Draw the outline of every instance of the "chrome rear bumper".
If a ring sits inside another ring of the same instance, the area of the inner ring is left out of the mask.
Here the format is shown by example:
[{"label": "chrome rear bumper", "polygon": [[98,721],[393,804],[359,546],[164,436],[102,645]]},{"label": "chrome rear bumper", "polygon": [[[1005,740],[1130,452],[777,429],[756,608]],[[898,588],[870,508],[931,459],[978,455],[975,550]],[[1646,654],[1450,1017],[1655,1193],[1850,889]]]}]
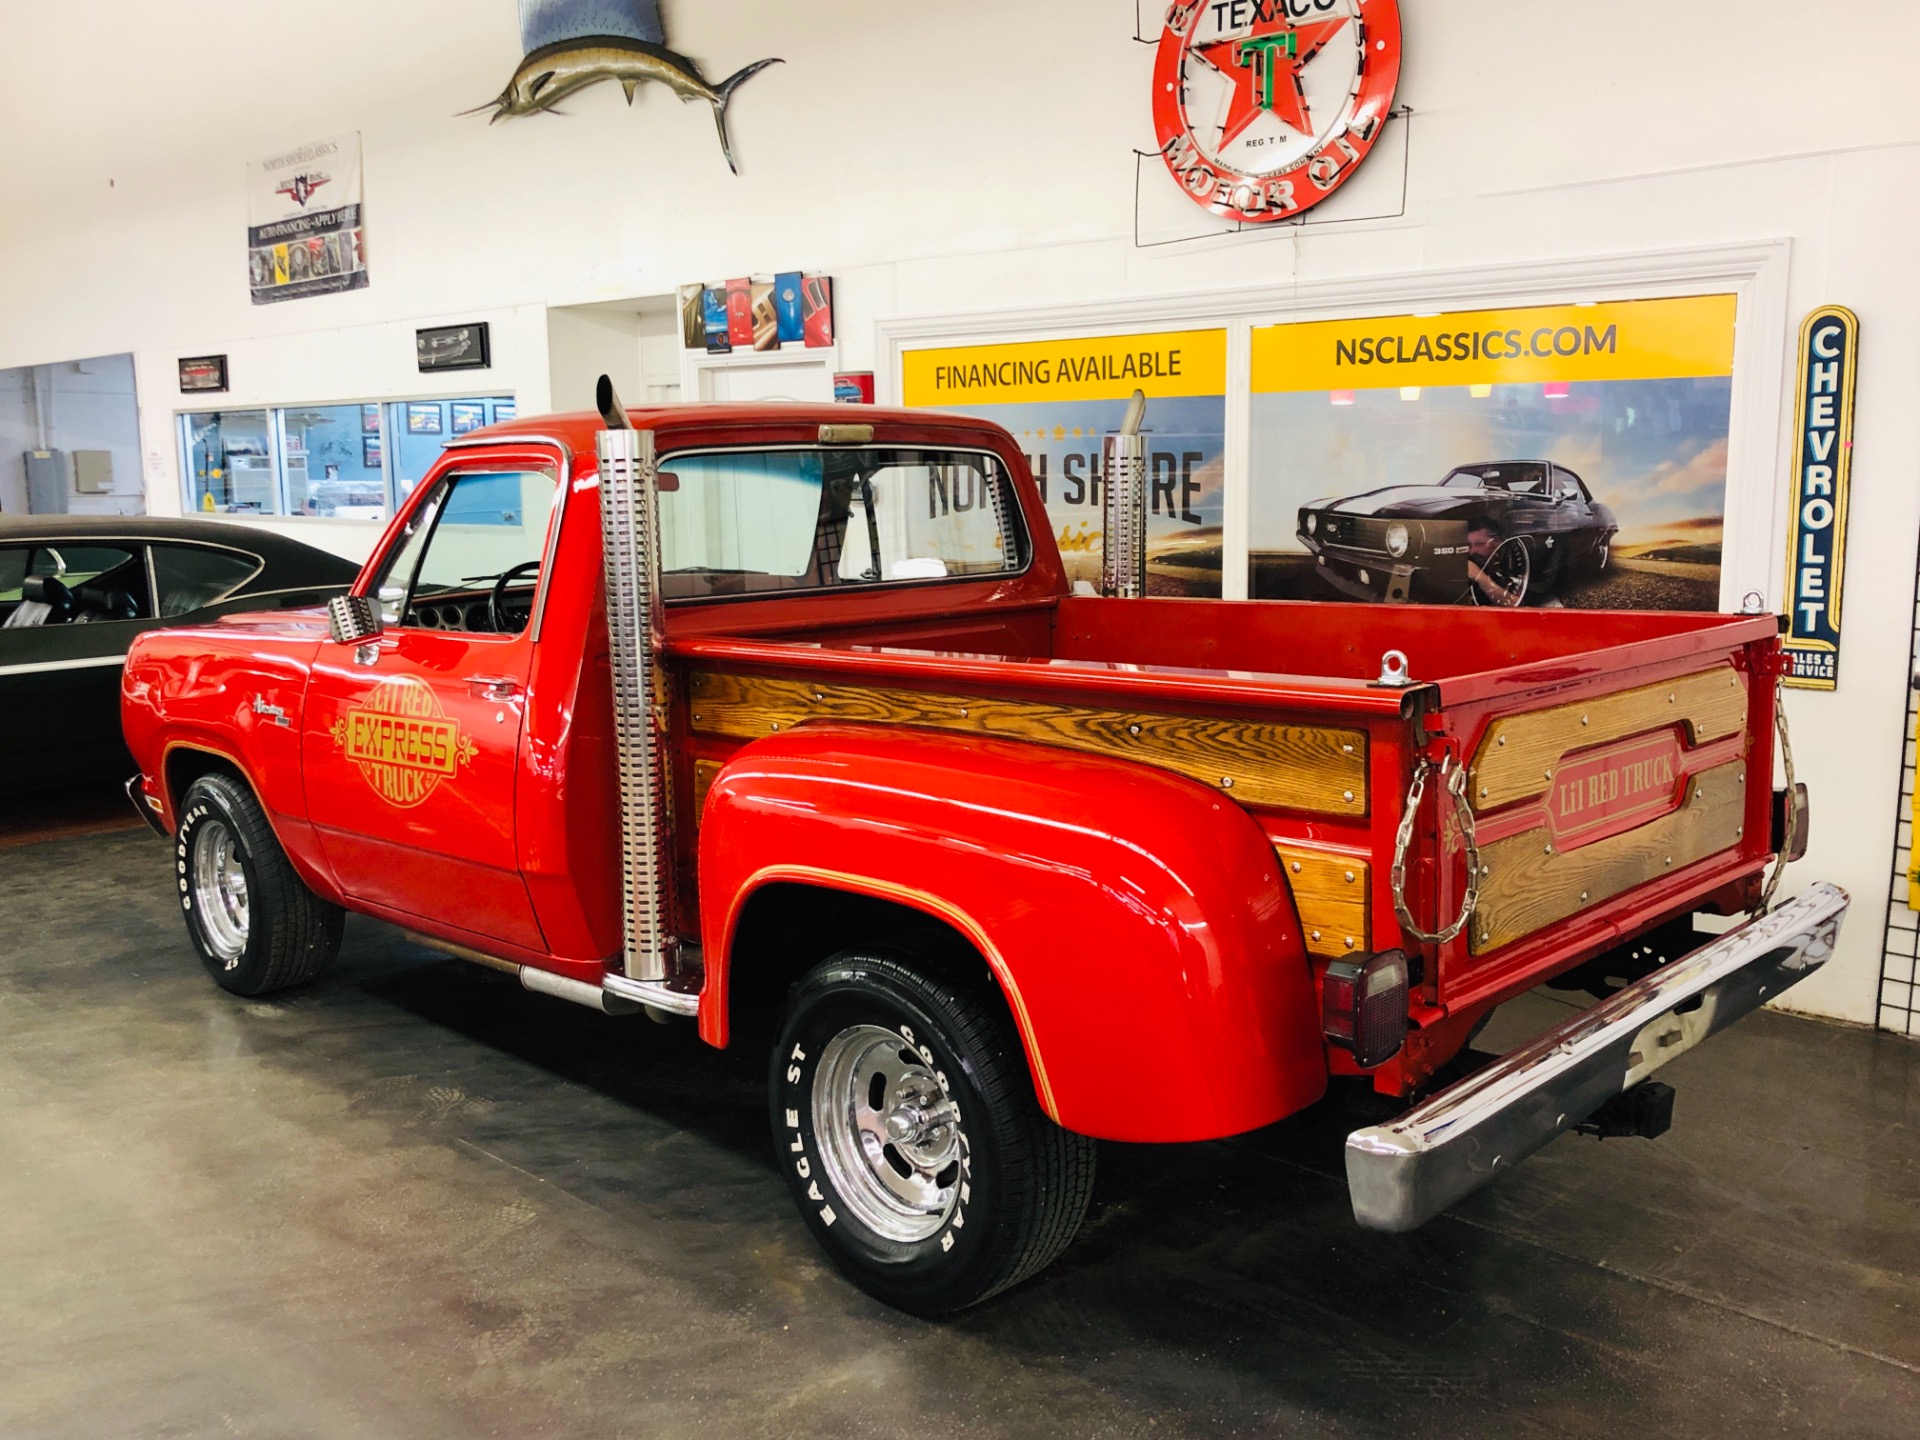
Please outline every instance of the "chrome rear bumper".
[{"label": "chrome rear bumper", "polygon": [[1849,904],[1846,892],[1824,881],[1767,915],[1748,922],[1626,988],[1432,1097],[1389,1124],[1356,1131],[1346,1141],[1346,1165],[1355,1218],[1366,1228],[1411,1231],[1590,1116],[1599,1106],[1805,977],[1828,959]]}]

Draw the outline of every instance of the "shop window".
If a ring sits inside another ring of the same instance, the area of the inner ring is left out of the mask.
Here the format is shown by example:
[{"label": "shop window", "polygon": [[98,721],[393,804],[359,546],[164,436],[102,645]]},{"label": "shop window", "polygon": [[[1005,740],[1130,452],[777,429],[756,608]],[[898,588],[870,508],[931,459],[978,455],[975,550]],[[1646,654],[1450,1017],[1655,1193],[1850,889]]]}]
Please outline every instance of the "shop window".
[{"label": "shop window", "polygon": [[1249,593],[1255,598],[1614,609],[1709,610],[1719,608],[1732,406],[1735,296],[1722,294],[1280,324],[1253,328],[1251,337]]},{"label": "shop window", "polygon": [[198,513],[283,515],[384,522],[416,487],[451,439],[515,416],[516,404],[510,396],[486,396],[443,400],[287,406],[266,410],[202,412],[180,415],[187,507]]},{"label": "shop window", "polygon": [[514,418],[517,406],[511,397],[495,396],[439,400],[398,402],[385,406],[392,443],[391,471],[393,503],[397,506],[406,500],[439,457],[446,442],[484,426]]},{"label": "shop window", "polygon": [[180,417],[186,460],[188,509],[201,513],[284,514],[272,448],[268,413],[265,409],[192,413]]},{"label": "shop window", "polygon": [[381,440],[381,406],[352,404],[290,408],[277,411],[288,513],[329,518],[383,520],[390,514]]}]

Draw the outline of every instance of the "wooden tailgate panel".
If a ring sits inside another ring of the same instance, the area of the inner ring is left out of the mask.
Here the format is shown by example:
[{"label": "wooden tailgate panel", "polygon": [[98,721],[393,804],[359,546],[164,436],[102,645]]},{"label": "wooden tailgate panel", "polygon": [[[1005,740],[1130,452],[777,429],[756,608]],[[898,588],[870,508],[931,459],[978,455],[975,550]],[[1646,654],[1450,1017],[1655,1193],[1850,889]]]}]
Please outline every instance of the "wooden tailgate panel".
[{"label": "wooden tailgate panel", "polygon": [[1468,936],[1471,954],[1484,955],[1639,886],[1734,847],[1742,838],[1745,801],[1747,679],[1727,664],[1681,677],[1608,695],[1499,718],[1489,725],[1469,769],[1469,796],[1483,835],[1479,901]]}]

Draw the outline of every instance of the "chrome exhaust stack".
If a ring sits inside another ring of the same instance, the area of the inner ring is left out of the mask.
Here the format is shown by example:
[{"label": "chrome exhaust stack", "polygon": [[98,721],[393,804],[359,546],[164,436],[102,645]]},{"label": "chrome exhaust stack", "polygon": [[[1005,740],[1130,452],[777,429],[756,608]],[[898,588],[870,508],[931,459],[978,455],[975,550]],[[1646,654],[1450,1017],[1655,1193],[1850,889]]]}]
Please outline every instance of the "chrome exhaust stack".
[{"label": "chrome exhaust stack", "polygon": [[605,576],[606,608],[611,653],[622,823],[623,972],[626,980],[659,985],[675,976],[677,942],[668,929],[672,900],[673,867],[665,742],[667,698],[660,658],[663,633],[660,594],[660,551],[655,444],[652,431],[633,429],[607,375],[597,385],[597,406],[608,427],[596,435]]},{"label": "chrome exhaust stack", "polygon": [[1145,392],[1136,389],[1129,403],[1120,432],[1105,438],[1104,457],[1102,594],[1112,597],[1139,598],[1146,594],[1146,517],[1148,502],[1145,441],[1140,432],[1146,404]]}]

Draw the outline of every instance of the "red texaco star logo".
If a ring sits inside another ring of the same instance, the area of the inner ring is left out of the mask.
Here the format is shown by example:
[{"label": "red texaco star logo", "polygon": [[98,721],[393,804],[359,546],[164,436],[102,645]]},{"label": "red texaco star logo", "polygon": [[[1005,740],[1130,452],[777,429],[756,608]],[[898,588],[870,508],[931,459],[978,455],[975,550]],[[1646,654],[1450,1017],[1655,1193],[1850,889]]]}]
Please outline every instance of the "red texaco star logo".
[{"label": "red texaco star logo", "polygon": [[1377,139],[1391,108],[1399,68],[1400,30],[1397,0],[1177,0],[1168,11],[1154,71],[1154,112],[1161,153],[1176,181],[1200,204],[1227,219],[1261,222],[1292,217],[1328,196],[1351,176]]}]

